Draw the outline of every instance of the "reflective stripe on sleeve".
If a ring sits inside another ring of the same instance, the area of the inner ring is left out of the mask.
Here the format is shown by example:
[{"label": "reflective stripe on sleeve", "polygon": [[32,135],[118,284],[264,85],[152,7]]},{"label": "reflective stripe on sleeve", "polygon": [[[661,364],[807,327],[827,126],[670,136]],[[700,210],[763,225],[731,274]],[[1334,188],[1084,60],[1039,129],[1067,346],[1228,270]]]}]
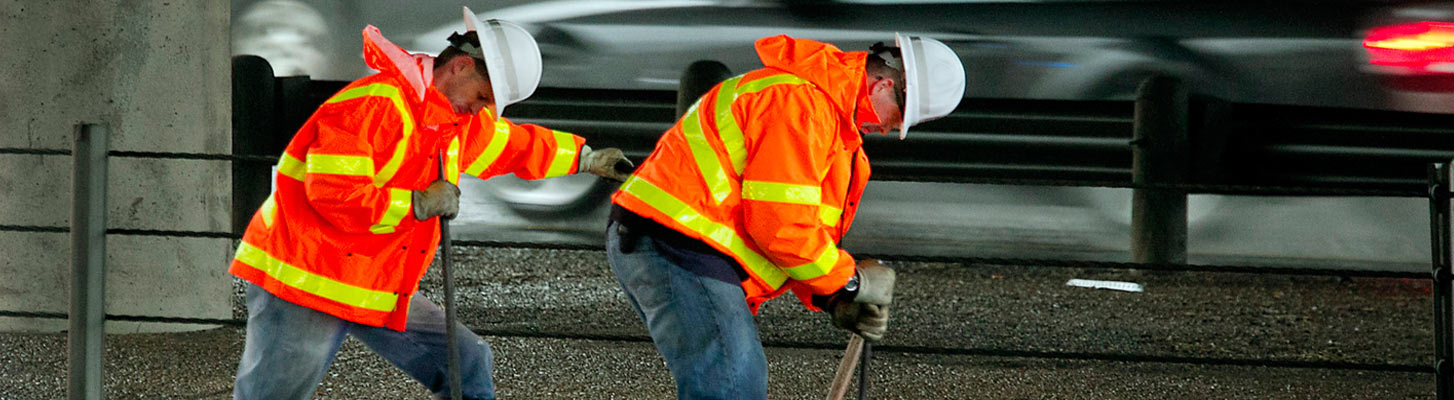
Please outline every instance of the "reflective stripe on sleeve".
[{"label": "reflective stripe on sleeve", "polygon": [[569,133],[555,130],[552,131],[557,147],[556,151],[544,176],[546,178],[563,176],[571,173],[571,169],[578,164],[577,154],[580,150],[576,144],[573,135]]},{"label": "reflective stripe on sleeve", "polygon": [[294,157],[290,154],[284,153],[279,162],[277,168],[279,173],[283,175],[294,179],[301,182],[305,180],[306,167],[304,162]]},{"label": "reflective stripe on sleeve", "polygon": [[655,185],[634,175],[622,186],[620,190],[636,197],[663,214],[671,217],[676,221],[706,240],[716,243],[735,255],[758,277],[774,290],[780,287],[789,276],[770,261],[747,246],[746,241],[731,227],[709,219],[693,208]]},{"label": "reflective stripe on sleeve", "polygon": [[379,222],[370,228],[370,232],[377,234],[382,234],[393,233],[398,225],[402,222],[403,218],[412,211],[412,190],[391,188],[389,191],[389,203]]},{"label": "reflective stripe on sleeve", "polygon": [[826,204],[819,204],[819,215],[823,224],[827,226],[836,226],[841,219],[843,211],[842,209]]},{"label": "reflective stripe on sleeve", "polygon": [[374,175],[374,168],[372,159],[366,156],[353,156],[318,154],[308,154],[305,164],[307,173],[358,176],[368,177],[372,179]]},{"label": "reflective stripe on sleeve", "polygon": [[812,185],[800,185],[761,181],[745,180],[742,186],[742,199],[747,200],[766,201],[799,204],[814,205],[820,204],[821,198],[821,187]]},{"label": "reflective stripe on sleeve", "polygon": [[336,281],[288,264],[262,250],[244,242],[238,246],[235,259],[260,271],[284,285],[349,306],[384,312],[390,312],[395,309],[398,297],[395,293],[367,289]]},{"label": "reflective stripe on sleeve", "polygon": [[277,209],[275,199],[276,193],[274,193],[269,195],[265,202],[261,205],[260,210],[261,215],[264,222],[265,226],[270,227],[273,225],[276,218]]},{"label": "reflective stripe on sleeve", "polygon": [[477,177],[487,169],[499,158],[510,138],[510,125],[506,122],[501,120],[497,120],[494,125],[494,129],[489,142],[478,158],[472,161],[465,172],[469,174]]},{"label": "reflective stripe on sleeve", "polygon": [[830,242],[826,245],[824,250],[817,259],[811,262],[792,267],[786,269],[786,273],[794,280],[806,280],[816,278],[827,274],[836,265],[840,255],[837,247]]}]

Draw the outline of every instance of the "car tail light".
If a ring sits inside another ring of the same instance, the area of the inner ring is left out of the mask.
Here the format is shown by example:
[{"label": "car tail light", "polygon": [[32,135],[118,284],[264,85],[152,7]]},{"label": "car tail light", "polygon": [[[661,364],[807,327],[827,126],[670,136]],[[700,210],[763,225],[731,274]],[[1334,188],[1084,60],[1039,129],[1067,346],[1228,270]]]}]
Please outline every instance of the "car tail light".
[{"label": "car tail light", "polygon": [[1369,31],[1364,40],[1363,44],[1368,53],[1371,66],[1385,73],[1404,74],[1454,74],[1454,23],[1436,22],[1421,22],[1378,27]]}]

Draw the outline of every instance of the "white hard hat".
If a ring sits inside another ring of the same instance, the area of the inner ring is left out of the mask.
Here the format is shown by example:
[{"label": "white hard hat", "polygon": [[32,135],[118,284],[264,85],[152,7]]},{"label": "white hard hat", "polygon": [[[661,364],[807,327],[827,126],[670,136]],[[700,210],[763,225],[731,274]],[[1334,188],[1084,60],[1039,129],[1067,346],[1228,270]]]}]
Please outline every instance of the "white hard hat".
[{"label": "white hard hat", "polygon": [[910,126],[945,116],[954,110],[960,102],[965,91],[966,75],[963,65],[955,52],[943,43],[935,39],[919,36],[907,36],[896,33],[896,44],[900,49],[903,61],[906,93],[900,140],[905,137]]},{"label": "white hard hat", "polygon": [[507,105],[519,102],[529,97],[538,87],[542,73],[542,58],[536,41],[525,29],[512,23],[493,19],[482,22],[467,6],[463,8],[466,32],[472,31],[476,32],[482,48],[467,47],[461,49],[473,56],[484,60],[493,90],[497,116],[501,115]]}]

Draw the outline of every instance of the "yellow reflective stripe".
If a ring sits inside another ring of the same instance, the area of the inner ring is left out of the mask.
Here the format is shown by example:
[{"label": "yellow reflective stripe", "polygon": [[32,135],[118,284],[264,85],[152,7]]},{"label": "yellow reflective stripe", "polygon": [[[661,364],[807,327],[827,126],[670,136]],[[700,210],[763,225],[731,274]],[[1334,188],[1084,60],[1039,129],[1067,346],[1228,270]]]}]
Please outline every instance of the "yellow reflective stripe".
[{"label": "yellow reflective stripe", "polygon": [[843,212],[843,210],[833,206],[825,204],[819,204],[819,215],[823,224],[827,226],[836,226],[840,220]]},{"label": "yellow reflective stripe", "polygon": [[743,134],[731,110],[731,106],[741,92],[736,88],[742,77],[739,75],[722,83],[719,89],[715,104],[714,117],[719,137],[723,143],[725,149],[728,154],[728,158],[735,172],[740,175],[745,167],[746,150]]},{"label": "yellow reflective stripe", "polygon": [[274,199],[276,193],[270,194],[261,207],[261,215],[265,224],[265,226],[270,227],[272,226],[276,217],[276,203]]},{"label": "yellow reflective stripe", "polygon": [[470,165],[465,172],[471,175],[479,176],[499,158],[510,138],[510,125],[504,121],[496,121],[491,139],[486,148]]},{"label": "yellow reflective stripe", "polygon": [[817,259],[808,263],[786,269],[786,273],[794,280],[806,280],[816,278],[827,274],[836,265],[840,254],[837,247],[829,242],[825,249]]},{"label": "yellow reflective stripe", "polygon": [[806,84],[811,82],[792,74],[785,73],[756,79],[742,84],[736,89],[740,94],[753,93],[765,89],[770,86],[780,84]]},{"label": "yellow reflective stripe", "polygon": [[330,104],[354,99],[367,96],[378,96],[388,98],[399,113],[402,126],[401,128],[402,136],[394,147],[394,152],[384,166],[374,177],[374,185],[380,187],[391,179],[397,172],[403,160],[409,141],[415,128],[415,124],[409,111],[407,105],[398,88],[387,84],[378,83],[345,90],[326,101]]},{"label": "yellow reflective stripe", "polygon": [[395,232],[395,228],[401,223],[404,217],[412,211],[412,191],[405,189],[397,189],[391,188],[389,191],[389,202],[386,210],[380,218],[379,222],[370,228],[370,232],[377,234],[385,234]]},{"label": "yellow reflective stripe", "polygon": [[398,294],[363,288],[336,281],[285,263],[262,250],[244,242],[238,248],[235,259],[256,269],[283,284],[305,292],[349,306],[384,312],[389,312],[395,310]]},{"label": "yellow reflective stripe", "polygon": [[318,154],[307,154],[306,169],[308,173],[328,174],[373,177],[374,173],[372,159],[365,156],[353,156]]},{"label": "yellow reflective stripe", "polygon": [[750,81],[739,86],[742,76],[738,76],[723,82],[718,92],[714,114],[718,135],[723,143],[734,171],[740,175],[745,167],[746,152],[744,136],[731,110],[731,106],[737,98],[744,94],[754,93],[778,84],[811,84],[806,80],[791,74],[778,74]]},{"label": "yellow reflective stripe", "polygon": [[306,167],[304,162],[286,153],[284,153],[279,162],[277,168],[279,173],[292,178],[301,182],[305,180]]},{"label": "yellow reflective stripe", "polygon": [[619,189],[636,197],[665,215],[670,216],[676,221],[703,238],[718,244],[743,261],[746,267],[765,282],[771,289],[777,290],[789,276],[767,259],[747,246],[746,241],[731,227],[712,221],[690,206],[646,180],[633,176]]},{"label": "yellow reflective stripe", "polygon": [[764,181],[744,180],[742,188],[742,198],[746,200],[768,201],[799,204],[816,205],[821,203],[821,188],[813,185],[799,185]]},{"label": "yellow reflective stripe", "polygon": [[569,133],[556,130],[552,130],[557,147],[556,152],[544,176],[545,178],[563,176],[571,173],[571,169],[578,164],[578,159],[576,155],[580,150],[575,143],[573,135]]},{"label": "yellow reflective stripe", "polygon": [[684,134],[695,161],[707,187],[716,203],[721,204],[731,193],[731,184],[702,129],[698,107],[701,101],[697,101],[689,110],[682,120]]},{"label": "yellow reflective stripe", "polygon": [[458,185],[459,179],[459,160],[460,144],[459,137],[457,136],[452,139],[446,152],[445,169],[446,178],[450,183]]}]

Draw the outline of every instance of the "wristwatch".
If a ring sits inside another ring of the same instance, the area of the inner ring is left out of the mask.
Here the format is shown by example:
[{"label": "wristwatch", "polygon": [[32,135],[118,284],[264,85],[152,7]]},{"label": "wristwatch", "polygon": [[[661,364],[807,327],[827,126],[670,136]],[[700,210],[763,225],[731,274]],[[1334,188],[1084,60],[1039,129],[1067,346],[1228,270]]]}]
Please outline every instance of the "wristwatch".
[{"label": "wristwatch", "polygon": [[843,290],[852,293],[856,293],[859,288],[859,276],[856,270],[854,275],[852,275],[843,288]]}]

